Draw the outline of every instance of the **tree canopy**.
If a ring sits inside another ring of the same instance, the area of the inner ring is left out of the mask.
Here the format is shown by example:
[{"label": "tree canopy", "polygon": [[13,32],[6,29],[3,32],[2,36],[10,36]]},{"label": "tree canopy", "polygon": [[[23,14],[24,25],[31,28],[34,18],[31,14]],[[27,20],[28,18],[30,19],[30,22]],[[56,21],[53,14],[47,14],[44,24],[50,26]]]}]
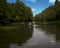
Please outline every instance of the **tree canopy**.
[{"label": "tree canopy", "polygon": [[60,21],[60,2],[57,0],[56,0],[55,5],[50,6],[44,10],[40,13],[36,15],[35,15],[34,19],[35,21],[46,22],[59,21]]},{"label": "tree canopy", "polygon": [[31,8],[25,5],[22,1],[16,0],[16,2],[14,3],[8,3],[7,0],[1,0],[0,3],[0,24],[7,24],[15,22],[27,22],[32,21],[33,17],[33,14]]}]

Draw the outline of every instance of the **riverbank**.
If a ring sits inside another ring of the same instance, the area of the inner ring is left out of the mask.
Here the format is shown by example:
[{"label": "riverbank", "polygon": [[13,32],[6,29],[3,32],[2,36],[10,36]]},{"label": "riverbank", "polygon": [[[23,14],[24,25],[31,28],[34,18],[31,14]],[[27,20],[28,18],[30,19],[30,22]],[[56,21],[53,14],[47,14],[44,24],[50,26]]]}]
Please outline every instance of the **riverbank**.
[{"label": "riverbank", "polygon": [[5,24],[0,24],[0,26],[15,26],[27,24],[30,22],[15,22],[17,23],[13,23]]},{"label": "riverbank", "polygon": [[43,24],[60,24],[60,22],[36,22],[34,23]]}]

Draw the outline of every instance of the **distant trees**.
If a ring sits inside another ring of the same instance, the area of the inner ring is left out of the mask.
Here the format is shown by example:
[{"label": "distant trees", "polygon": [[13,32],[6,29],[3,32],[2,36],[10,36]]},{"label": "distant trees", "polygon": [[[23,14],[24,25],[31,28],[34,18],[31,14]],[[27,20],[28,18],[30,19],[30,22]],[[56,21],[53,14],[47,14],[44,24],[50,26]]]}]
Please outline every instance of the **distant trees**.
[{"label": "distant trees", "polygon": [[1,0],[0,3],[0,24],[6,24],[16,22],[27,22],[32,21],[33,17],[33,14],[31,8],[25,5],[22,1],[16,0],[16,2],[14,3],[8,3],[7,0]]},{"label": "distant trees", "polygon": [[56,21],[60,21],[60,2],[57,0],[56,0],[55,5],[51,6],[50,6],[44,10],[40,13],[35,16],[34,19],[35,21],[46,22]]}]

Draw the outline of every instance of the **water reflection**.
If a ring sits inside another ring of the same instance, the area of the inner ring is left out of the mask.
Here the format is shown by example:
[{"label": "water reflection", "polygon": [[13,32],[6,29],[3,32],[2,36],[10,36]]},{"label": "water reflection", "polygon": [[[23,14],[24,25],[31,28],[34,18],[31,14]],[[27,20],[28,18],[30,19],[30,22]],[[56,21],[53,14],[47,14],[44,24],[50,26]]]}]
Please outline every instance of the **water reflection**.
[{"label": "water reflection", "polygon": [[1,46],[0,44],[1,48],[60,48],[60,41],[59,43],[60,39],[60,25],[56,24],[38,24],[40,23],[36,24],[34,22],[33,26],[22,25],[18,26],[12,26],[0,27],[0,40],[1,38],[0,42]]},{"label": "water reflection", "polygon": [[57,24],[56,27],[56,41],[59,42],[60,42],[60,25]]},{"label": "water reflection", "polygon": [[17,44],[19,46],[21,46],[21,44],[26,42],[26,40],[27,40],[32,36],[33,30],[33,29],[32,25],[30,29],[29,26],[25,25],[21,25],[19,26],[1,26],[0,29],[0,48],[17,48]]},{"label": "water reflection", "polygon": [[60,25],[55,23],[56,24],[37,24],[39,25],[38,28],[43,29],[41,30],[45,31],[48,36],[54,36],[55,39],[56,37],[56,42],[59,42],[60,40]]},{"label": "water reflection", "polygon": [[11,43],[10,48],[55,48],[56,43],[55,40],[54,38],[53,40],[54,36],[53,35],[49,36],[45,34],[47,33],[41,29],[39,29],[37,25],[33,25],[34,27],[33,32],[33,36],[29,39],[25,42],[27,43],[23,43],[20,47],[18,44],[12,44]]}]

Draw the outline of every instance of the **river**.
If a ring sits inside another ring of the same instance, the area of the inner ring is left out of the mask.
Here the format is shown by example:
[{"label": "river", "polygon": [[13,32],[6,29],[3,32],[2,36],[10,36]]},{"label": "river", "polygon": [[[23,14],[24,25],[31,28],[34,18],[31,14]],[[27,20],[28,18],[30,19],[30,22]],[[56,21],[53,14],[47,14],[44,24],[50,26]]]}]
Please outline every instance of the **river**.
[{"label": "river", "polygon": [[43,24],[37,23],[33,23],[33,25],[32,26],[28,25],[24,25],[12,26],[0,26],[0,48],[60,48],[60,25],[55,23],[56,24]]}]

